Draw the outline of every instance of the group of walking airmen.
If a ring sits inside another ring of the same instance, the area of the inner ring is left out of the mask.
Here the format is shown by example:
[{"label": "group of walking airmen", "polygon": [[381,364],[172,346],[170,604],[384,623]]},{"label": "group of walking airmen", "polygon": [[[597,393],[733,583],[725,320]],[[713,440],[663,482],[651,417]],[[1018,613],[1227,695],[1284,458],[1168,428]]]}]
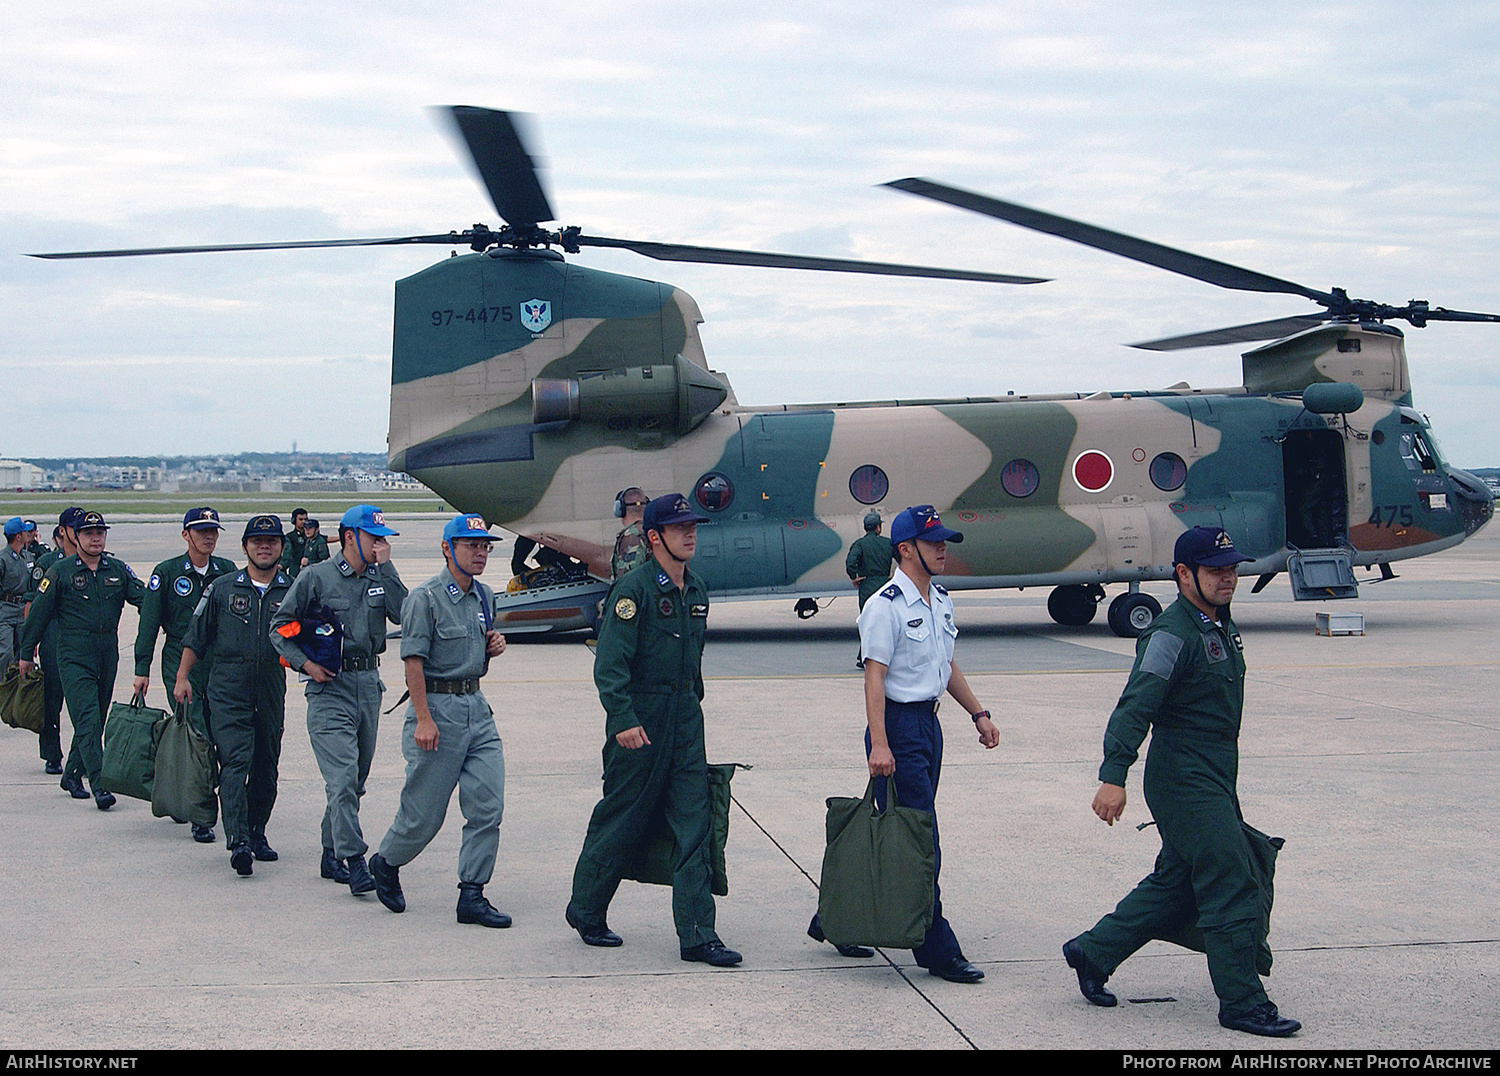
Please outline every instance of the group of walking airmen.
[{"label": "group of walking airmen", "polygon": [[[217,748],[221,817],[232,868],[241,876],[278,857],[265,835],[275,801],[288,667],[306,678],[308,736],[326,789],[320,874],[399,913],[406,909],[399,873],[437,835],[456,787],[465,821],[459,858],[458,922],[501,928],[512,924],[482,893],[493,872],[504,805],[504,753],[480,680],[507,644],[493,625],[493,593],[481,580],[494,538],[477,514],[455,516],[442,530],[443,571],[409,592],[390,561],[392,530],[377,507],[359,504],[342,515],[334,553],[300,508],[290,535],[275,514],[254,515],[242,532],[243,568],[214,555],[222,523],[212,507],[195,508],[183,517],[184,552],[159,563],[145,583],[104,549],[108,524],[98,512],[64,510],[50,551],[35,542],[35,525],[16,517],[4,525],[8,546],[0,558],[0,655],[29,673],[38,646],[47,683],[40,756],[66,792],[108,810],[115,798],[100,785],[101,738],[118,662],[117,627],[125,602],[140,607],[133,689],[144,695],[159,632],[165,634],[161,677],[170,695]],[[1268,1001],[1259,975],[1268,915],[1237,797],[1237,763],[1245,668],[1241,638],[1229,614],[1242,556],[1224,530],[1198,526],[1181,534],[1173,556],[1179,597],[1140,637],[1130,677],[1108,724],[1093,811],[1111,826],[1124,812],[1126,774],[1150,731],[1143,789],[1163,841],[1154,869],[1109,915],[1062,947],[1085,999],[1097,1006],[1117,1004],[1105,983],[1123,961],[1147,942],[1197,928],[1226,1027],[1258,1035],[1289,1036],[1301,1028]],[[563,918],[590,947],[624,944],[607,923],[608,906],[653,822],[663,818],[673,840],[672,905],[682,959],[726,968],[743,960],[715,932],[710,793],[704,741],[702,655],[709,609],[708,590],[690,567],[702,516],[678,493],[650,499],[636,487],[617,495],[615,513],[625,523],[599,625],[593,675],[605,713],[602,796],[591,816]],[[859,663],[864,672],[865,754],[881,811],[892,781],[902,806],[933,812],[934,878],[931,926],[913,956],[931,974],[955,983],[979,983],[985,973],[968,960],[942,910],[935,802],[944,751],[938,704],[945,693],[970,716],[979,744],[992,750],[1001,734],[953,658],[958,626],[942,576],[949,544],[963,541],[928,504],[897,513],[884,540],[880,515],[872,511],[846,565],[860,590]],[[402,736],[406,773],[396,816],[370,860],[358,815],[375,748],[387,624],[398,624],[407,703]],[[64,698],[74,729],[64,763],[58,722]],[[866,945],[839,944],[842,956],[869,958]],[[194,839],[214,842],[212,828],[194,826]],[[825,940],[816,915],[807,933]]]}]

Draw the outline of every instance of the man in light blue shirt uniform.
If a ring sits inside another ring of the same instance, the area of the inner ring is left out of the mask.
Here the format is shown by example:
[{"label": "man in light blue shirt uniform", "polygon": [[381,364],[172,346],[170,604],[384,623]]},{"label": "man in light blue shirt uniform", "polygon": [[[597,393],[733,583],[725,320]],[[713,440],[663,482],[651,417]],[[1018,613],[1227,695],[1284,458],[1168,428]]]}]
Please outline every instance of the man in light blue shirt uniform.
[{"label": "man in light blue shirt uniform", "polygon": [[492,711],[479,689],[490,659],[504,651],[505,639],[492,625],[493,593],[476,578],[485,568],[492,541],[483,517],[472,514],[456,516],[444,527],[442,545],[446,569],[413,590],[402,607],[402,655],[409,698],[401,747],[408,766],[397,815],[369,864],[379,900],[392,912],[402,913],[406,906],[398,869],[414,860],[440,830],[455,787],[465,819],[458,866],[460,896],[456,920],[496,928],[510,927],[512,918],[494,909],[482,894],[493,873],[504,803],[504,755]]},{"label": "man in light blue shirt uniform", "polygon": [[[870,775],[894,778],[901,806],[934,811],[934,918],[921,946],[913,951],[918,965],[951,982],[978,983],[985,974],[966,959],[950,926],[943,916],[936,874],[942,865],[934,803],[941,770],[943,738],[937,715],[939,699],[946,691],[972,718],[981,744],[989,750],[998,744],[999,733],[952,658],[958,631],[947,591],[932,580],[946,567],[946,542],[962,542],[963,535],[944,526],[931,504],[904,509],[892,522],[889,541],[900,562],[888,585],[866,603],[858,621],[865,664],[866,745]],[[876,788],[877,804],[884,810],[886,790],[882,781]]]}]

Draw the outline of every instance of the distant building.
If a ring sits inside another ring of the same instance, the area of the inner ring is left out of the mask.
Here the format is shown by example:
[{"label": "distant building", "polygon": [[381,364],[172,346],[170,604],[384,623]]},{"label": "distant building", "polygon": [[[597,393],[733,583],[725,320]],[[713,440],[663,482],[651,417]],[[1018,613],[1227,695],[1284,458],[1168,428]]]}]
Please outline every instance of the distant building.
[{"label": "distant building", "polygon": [[44,472],[33,465],[17,460],[0,460],[0,488],[9,489],[31,489],[42,485],[45,480]]}]

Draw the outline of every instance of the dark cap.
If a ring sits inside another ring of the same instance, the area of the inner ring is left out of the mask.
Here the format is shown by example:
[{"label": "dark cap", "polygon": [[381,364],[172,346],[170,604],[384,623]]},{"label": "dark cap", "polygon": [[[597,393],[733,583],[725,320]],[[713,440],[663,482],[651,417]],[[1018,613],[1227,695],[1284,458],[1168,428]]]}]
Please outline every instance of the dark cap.
[{"label": "dark cap", "polygon": [[1217,527],[1197,526],[1182,533],[1175,542],[1173,563],[1190,566],[1222,567],[1250,561],[1254,559],[1239,552],[1227,532]]},{"label": "dark cap", "polygon": [[219,515],[217,511],[210,507],[205,506],[191,509],[183,517],[183,529],[223,529],[219,521]]},{"label": "dark cap", "polygon": [[648,502],[643,510],[642,525],[643,530],[658,529],[665,526],[686,523],[708,523],[708,519],[694,511],[684,496],[674,493],[658,497]]},{"label": "dark cap", "polygon": [[109,529],[109,525],[101,513],[94,511],[86,511],[78,520],[75,526],[76,530],[81,531],[87,529]]},{"label": "dark cap", "polygon": [[82,517],[86,514],[83,508],[76,506],[72,506],[63,510],[59,516],[59,525],[76,530]]},{"label": "dark cap", "polygon": [[252,517],[246,526],[242,538],[242,542],[254,537],[274,537],[284,541],[285,537],[281,520],[278,516],[270,514],[264,514]]},{"label": "dark cap", "polygon": [[933,505],[920,505],[905,509],[894,518],[890,530],[890,540],[893,550],[900,542],[918,539],[933,542],[963,542],[963,534],[945,527]]}]

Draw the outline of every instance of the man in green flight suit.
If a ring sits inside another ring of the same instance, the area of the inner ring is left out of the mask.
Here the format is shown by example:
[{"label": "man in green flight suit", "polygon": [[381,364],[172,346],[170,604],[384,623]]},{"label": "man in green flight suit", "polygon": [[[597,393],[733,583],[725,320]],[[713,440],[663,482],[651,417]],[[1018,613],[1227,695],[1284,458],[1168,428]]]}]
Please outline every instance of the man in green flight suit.
[{"label": "man in green flight suit", "polygon": [[[149,688],[149,674],[159,633],[165,633],[161,659],[161,675],[168,698],[172,696],[188,630],[196,607],[210,581],[235,569],[231,561],[213,555],[222,529],[217,510],[203,505],[184,514],[182,532],[187,551],[158,563],[148,578],[135,641],[133,692],[144,698]],[[211,664],[211,656],[197,663],[192,680],[194,691],[186,712],[190,723],[204,737],[210,736],[209,703],[206,690]],[[200,843],[211,843],[216,839],[212,828],[192,822],[192,837]]]},{"label": "man in green flight suit", "polygon": [[271,641],[270,622],[293,583],[279,567],[284,539],[280,518],[264,513],[249,520],[241,541],[248,560],[245,569],[223,574],[211,583],[198,603],[186,637],[173,689],[173,698],[186,705],[198,692],[199,654],[213,654],[207,682],[211,731],[221,770],[219,787],[221,811],[232,866],[241,877],[253,874],[253,861],[276,861],[279,857],[268,843],[264,832],[276,798],[279,760],[283,732],[286,683],[285,670]]},{"label": "man in green flight suit", "polygon": [[[43,634],[39,648],[39,654],[44,680],[44,703],[43,726],[39,733],[39,752],[46,774],[57,776],[64,772],[60,733],[60,721],[64,698],[58,664],[57,643],[57,626],[55,620]],[[60,512],[59,523],[53,533],[55,546],[37,558],[32,568],[32,582],[27,596],[28,604],[35,601],[40,583],[48,569],[57,561],[77,555],[75,528],[86,512],[80,507],[72,506]]]},{"label": "man in green flight suit", "polygon": [[293,581],[301,571],[305,554],[306,536],[305,530],[308,517],[307,509],[298,507],[291,513],[292,530],[286,535],[280,563],[283,570]]},{"label": "man in green flight suit", "polygon": [[6,671],[19,657],[18,645],[30,589],[33,559],[26,550],[26,537],[23,520],[17,515],[4,523],[5,546],[0,548],[0,673]]},{"label": "man in green flight suit", "polygon": [[684,497],[673,493],[646,504],[642,523],[653,557],[614,583],[599,633],[593,676],[607,716],[603,761],[604,795],[594,810],[576,867],[566,920],[589,946],[617,947],[623,940],[606,925],[606,912],[641,837],[658,807],[663,808],[676,848],[672,887],[674,917],[682,959],[723,967],[739,964],[742,955],[725,947],[715,932],[715,907],[711,891],[710,803],[703,727],[701,658],[708,612],[708,595],[702,580],[686,567],[696,548],[696,525],[708,520],[692,510]]},{"label": "man in green flight suit", "polygon": [[[891,576],[893,562],[891,543],[881,536],[882,521],[878,511],[872,510],[864,516],[863,524],[866,534],[852,544],[846,557],[846,572],[851,580],[858,588],[858,605],[861,612],[868,600],[882,589]],[[856,666],[864,669],[863,650],[857,653]]]},{"label": "man in green flight suit", "polygon": [[1286,1037],[1300,1029],[1300,1022],[1282,1017],[1265,993],[1255,965],[1260,936],[1259,889],[1254,879],[1236,789],[1245,668],[1241,638],[1228,613],[1240,563],[1252,560],[1237,551],[1227,533],[1219,528],[1195,527],[1181,534],[1174,549],[1174,568],[1180,596],[1138,639],[1136,663],[1106,729],[1100,787],[1091,807],[1111,827],[1122,815],[1126,801],[1125,779],[1149,728],[1153,731],[1142,784],[1163,844],[1153,872],[1090,930],[1063,946],[1064,959],[1076,971],[1083,996],[1096,1006],[1114,1006],[1118,1000],[1103,984],[1124,960],[1153,938],[1166,937],[1190,919],[1202,930],[1211,979],[1220,1003],[1219,1022],[1226,1028],[1264,1036]]},{"label": "man in green flight suit", "polygon": [[304,550],[302,558],[302,566],[307,567],[330,559],[331,555],[326,536],[320,534],[320,522],[310,518],[306,520],[304,531]]},{"label": "man in green flight suit", "polygon": [[59,786],[76,798],[89,798],[81,778],[86,774],[98,809],[107,810],[115,804],[115,796],[97,786],[103,763],[102,738],[104,717],[110,705],[118,662],[118,624],[125,602],[140,607],[146,589],[127,564],[104,551],[108,524],[99,512],[85,512],[76,529],[78,554],[55,563],[43,576],[25,622],[21,643],[23,677],[35,663],[30,658],[49,624],[58,623],[58,656],[64,694],[73,726],[73,741]]}]

